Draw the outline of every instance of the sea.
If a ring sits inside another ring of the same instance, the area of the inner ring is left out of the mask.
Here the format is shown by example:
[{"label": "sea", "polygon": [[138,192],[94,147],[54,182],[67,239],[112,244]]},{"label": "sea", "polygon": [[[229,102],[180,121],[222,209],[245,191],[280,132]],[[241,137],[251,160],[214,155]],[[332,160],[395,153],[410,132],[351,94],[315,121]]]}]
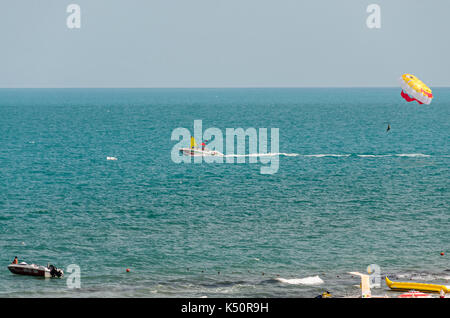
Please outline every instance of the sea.
[{"label": "sea", "polygon": [[[427,106],[402,100],[399,88],[252,88],[156,89],[0,89],[0,297],[309,297],[314,297],[327,290],[335,297],[359,297],[360,278],[348,272],[370,273],[374,283],[373,294],[396,296],[385,284],[385,276],[394,281],[409,281],[449,285],[450,275],[450,137],[450,88],[435,88],[433,102]],[[262,161],[251,162],[250,158],[265,153],[248,153],[244,162],[178,162],[173,158],[178,141],[171,138],[175,129],[184,128],[193,133],[195,120],[201,120],[203,129],[216,128],[225,134],[227,128],[279,129],[279,150],[269,155],[279,159],[279,168],[274,174],[261,173]],[[65,277],[48,279],[12,274],[7,267],[16,255],[21,262],[43,265],[52,264],[65,271]]]}]

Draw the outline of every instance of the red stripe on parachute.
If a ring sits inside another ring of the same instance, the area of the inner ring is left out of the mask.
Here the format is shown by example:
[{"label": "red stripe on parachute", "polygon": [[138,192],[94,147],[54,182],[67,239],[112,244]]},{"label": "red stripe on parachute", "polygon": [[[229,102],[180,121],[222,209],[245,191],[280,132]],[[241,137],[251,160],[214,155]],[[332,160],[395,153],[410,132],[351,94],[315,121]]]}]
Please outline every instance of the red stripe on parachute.
[{"label": "red stripe on parachute", "polygon": [[402,90],[401,92],[401,96],[408,102],[416,101],[420,104],[424,104],[423,103],[416,99],[411,97]]}]

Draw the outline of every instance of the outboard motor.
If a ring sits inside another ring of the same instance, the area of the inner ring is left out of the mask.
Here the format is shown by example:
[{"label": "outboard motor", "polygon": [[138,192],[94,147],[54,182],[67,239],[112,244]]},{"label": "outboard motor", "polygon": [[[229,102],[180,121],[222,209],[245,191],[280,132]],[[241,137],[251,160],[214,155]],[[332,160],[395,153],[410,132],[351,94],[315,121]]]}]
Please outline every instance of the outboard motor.
[{"label": "outboard motor", "polygon": [[53,277],[57,277],[59,278],[63,276],[63,271],[62,269],[58,269],[57,267],[53,265],[49,265],[49,267],[48,267],[50,271],[51,276]]}]

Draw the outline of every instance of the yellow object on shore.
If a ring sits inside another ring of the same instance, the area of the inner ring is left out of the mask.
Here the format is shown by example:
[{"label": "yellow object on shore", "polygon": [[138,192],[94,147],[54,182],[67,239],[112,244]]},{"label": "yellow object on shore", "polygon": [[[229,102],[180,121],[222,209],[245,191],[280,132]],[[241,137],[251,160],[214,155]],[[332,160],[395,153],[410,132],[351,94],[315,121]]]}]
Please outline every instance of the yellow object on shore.
[{"label": "yellow object on shore", "polygon": [[321,298],[332,298],[332,295],[327,291],[325,292],[323,292],[321,296],[323,297]]},{"label": "yellow object on shore", "polygon": [[446,293],[450,293],[450,288],[449,286],[433,284],[418,283],[412,282],[394,282],[385,277],[387,286],[391,288],[393,290],[398,290],[405,291],[414,290],[418,291],[429,292],[440,293],[441,290]]}]

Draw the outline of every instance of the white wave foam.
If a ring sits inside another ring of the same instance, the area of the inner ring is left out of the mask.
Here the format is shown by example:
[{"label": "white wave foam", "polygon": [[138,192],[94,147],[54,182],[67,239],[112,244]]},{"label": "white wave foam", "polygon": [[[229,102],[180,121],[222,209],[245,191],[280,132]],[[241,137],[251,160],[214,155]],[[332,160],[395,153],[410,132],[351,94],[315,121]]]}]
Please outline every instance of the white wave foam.
[{"label": "white wave foam", "polygon": [[403,157],[430,157],[430,155],[423,154],[419,153],[414,153],[410,154],[397,154],[394,156]]},{"label": "white wave foam", "polygon": [[436,277],[430,274],[418,274],[416,275],[412,275],[410,276],[410,280],[425,281],[429,281],[436,280]]},{"label": "white wave foam", "polygon": [[387,154],[383,155],[365,154],[359,154],[356,156],[360,157],[365,158],[386,157],[390,157],[394,156],[401,157],[432,157],[429,155],[418,153],[413,153],[411,154]]},{"label": "white wave foam", "polygon": [[348,157],[351,155],[349,154],[313,154],[311,155],[304,155],[304,157],[319,157],[317,158],[326,157]]},{"label": "white wave foam", "polygon": [[297,156],[300,154],[292,153],[256,153],[254,154],[232,154],[222,155],[225,157],[259,157],[276,156]]},{"label": "white wave foam", "polygon": [[[420,153],[413,153],[409,154],[357,154],[356,156],[363,158],[367,158],[386,157],[396,156],[399,157],[431,157],[431,155],[424,154]],[[352,155],[350,154],[312,154],[310,155],[304,155],[304,157],[315,157],[319,158],[324,157],[348,157]]]},{"label": "white wave foam", "polygon": [[429,281],[442,280],[442,279],[446,280],[450,280],[450,276],[444,276],[428,273],[415,273],[411,274],[399,274],[395,276],[400,279],[405,279],[415,281]]},{"label": "white wave foam", "polygon": [[283,283],[294,285],[318,285],[324,283],[324,281],[317,275],[315,276],[308,277],[297,279],[291,279],[277,278],[275,279]]},{"label": "white wave foam", "polygon": [[[297,153],[254,153],[252,154],[219,154],[215,156],[230,157],[262,157],[279,156],[294,157],[298,156],[307,157],[317,158],[330,157],[337,157],[335,158],[344,157],[349,157],[353,154],[313,154],[301,155]],[[431,157],[431,155],[424,154],[420,153],[407,153],[405,154],[356,154],[357,157],[366,158],[391,157]],[[207,154],[200,154],[197,156],[207,156]],[[116,160],[114,159],[108,159],[111,160]]]},{"label": "white wave foam", "polygon": [[388,157],[392,155],[375,155],[369,154],[371,155],[356,155],[359,157],[366,158],[366,157],[370,158],[381,157]]}]

